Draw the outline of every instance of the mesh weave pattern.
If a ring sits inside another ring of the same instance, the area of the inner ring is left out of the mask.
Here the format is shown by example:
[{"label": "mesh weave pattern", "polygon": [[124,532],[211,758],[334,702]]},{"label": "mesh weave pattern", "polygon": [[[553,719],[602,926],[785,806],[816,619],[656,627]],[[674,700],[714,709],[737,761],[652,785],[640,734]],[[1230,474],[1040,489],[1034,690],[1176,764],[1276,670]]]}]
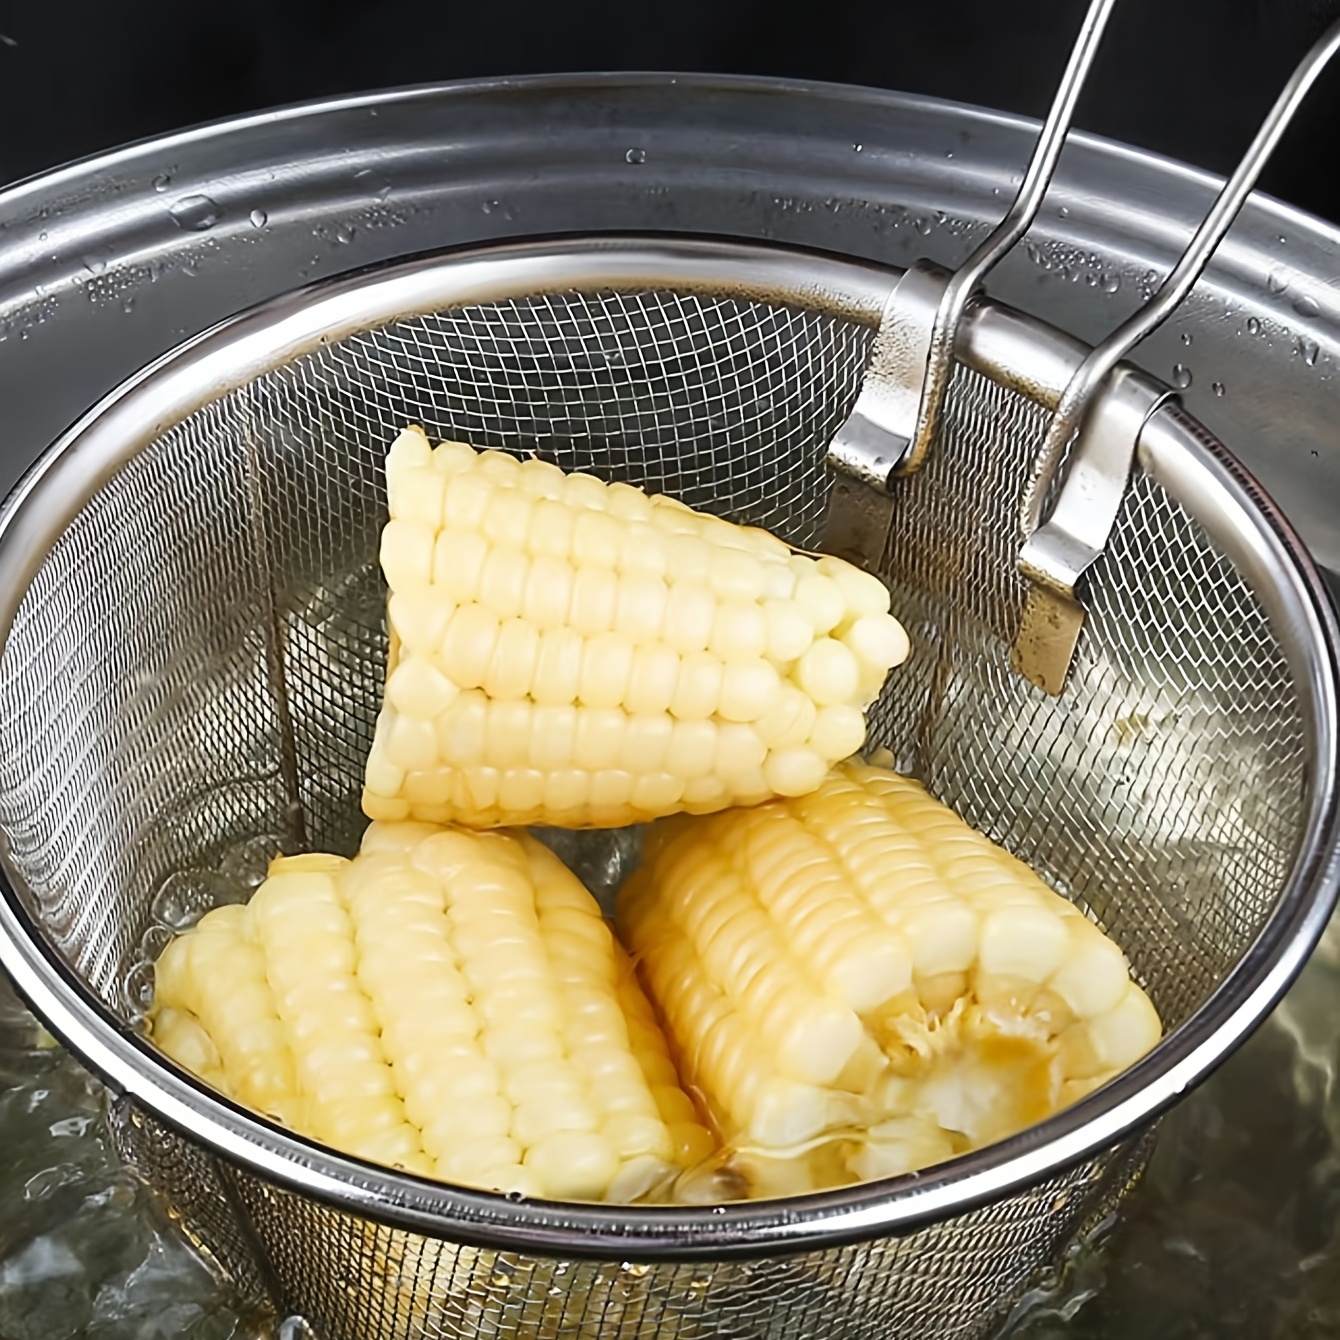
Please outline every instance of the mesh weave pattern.
[{"label": "mesh weave pattern", "polygon": [[[96,496],[52,550],[25,600],[0,662],[0,828],[30,889],[33,921],[96,992],[128,1022],[143,1008],[155,944],[154,895],[168,876],[267,834],[349,852],[358,838],[360,772],[378,705],[386,636],[376,555],[385,502],[381,473],[386,442],[404,423],[641,484],[813,547],[826,506],[825,445],[855,399],[870,332],[851,322],[762,303],[659,291],[532,296],[405,320],[325,346],[220,399],[153,443]],[[1015,569],[1014,509],[1043,412],[1020,394],[960,368],[942,440],[926,468],[901,488],[886,571],[916,651],[872,716],[872,740],[1091,912],[1122,944],[1170,1025],[1201,1003],[1260,928],[1286,876],[1300,832],[1306,764],[1302,718],[1281,650],[1251,591],[1172,497],[1137,478],[1109,552],[1090,579],[1089,618],[1070,688],[1051,700],[1010,674],[1007,653],[1023,597]],[[119,1126],[120,1141],[219,1259],[249,1280],[269,1280],[281,1306],[307,1314],[327,1340],[388,1336],[968,1337],[983,1334],[998,1311],[1086,1220],[1107,1214],[1141,1167],[1144,1143],[1131,1141],[1037,1188],[905,1236],[785,1258],[684,1266],[529,1258],[387,1228],[264,1182],[137,1114]]]}]

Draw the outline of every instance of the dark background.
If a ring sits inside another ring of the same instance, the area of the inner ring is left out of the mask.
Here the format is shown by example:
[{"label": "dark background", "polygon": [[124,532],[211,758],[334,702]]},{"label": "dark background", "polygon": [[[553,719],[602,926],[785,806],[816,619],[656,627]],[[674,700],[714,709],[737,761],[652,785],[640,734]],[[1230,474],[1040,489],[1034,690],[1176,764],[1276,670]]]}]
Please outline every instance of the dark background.
[{"label": "dark background", "polygon": [[[615,69],[719,71],[833,80],[922,92],[1037,115],[1044,113],[1085,5],[1083,0],[567,0],[100,0],[0,0],[0,184],[118,143],[231,114],[329,94],[426,81],[508,73]],[[1328,20],[1340,15],[1340,0],[1123,0],[1111,24],[1076,122],[1081,126],[1219,171],[1230,169],[1293,65]],[[1263,182],[1264,189],[1340,223],[1340,60],[1315,91]]]}]

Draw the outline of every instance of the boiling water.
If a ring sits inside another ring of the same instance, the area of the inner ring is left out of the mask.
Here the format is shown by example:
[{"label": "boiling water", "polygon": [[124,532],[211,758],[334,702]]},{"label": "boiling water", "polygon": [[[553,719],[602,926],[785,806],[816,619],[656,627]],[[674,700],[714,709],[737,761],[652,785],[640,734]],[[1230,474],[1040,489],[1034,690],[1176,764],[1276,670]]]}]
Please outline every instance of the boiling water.
[{"label": "boiling water", "polygon": [[[1340,926],[1338,921],[1292,992],[1264,1027],[1225,1067],[1165,1121],[1155,1159],[1121,1218],[1096,1241],[1077,1244],[1062,1270],[1023,1300],[997,1340],[1316,1340],[1340,1335],[1340,1027]],[[153,1197],[112,1155],[105,1131],[105,1094],[68,1056],[47,1045],[0,981],[0,1340],[257,1340],[277,1333],[263,1312],[234,1297],[185,1244]]]}]

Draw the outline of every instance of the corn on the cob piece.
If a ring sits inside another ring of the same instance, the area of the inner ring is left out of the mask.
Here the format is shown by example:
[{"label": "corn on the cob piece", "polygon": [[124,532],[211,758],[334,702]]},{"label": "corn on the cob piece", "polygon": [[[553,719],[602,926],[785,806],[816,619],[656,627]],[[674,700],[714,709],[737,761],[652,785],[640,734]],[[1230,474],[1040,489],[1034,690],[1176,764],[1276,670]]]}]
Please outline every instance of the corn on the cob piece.
[{"label": "corn on the cob piece", "polygon": [[713,1147],[679,1082],[654,1016],[593,898],[550,851],[528,836],[374,822],[353,861],[321,855],[280,858],[247,906],[218,908],[168,946],[157,963],[153,1035],[161,1049],[235,1099],[343,1152],[451,1182],[550,1198],[625,1201],[655,1194],[681,1169],[704,1159]]},{"label": "corn on the cob piece", "polygon": [[388,585],[391,653],[384,701],[365,775],[364,809],[372,819],[456,822],[479,828],[504,824],[610,828],[682,811],[701,813],[814,790],[833,762],[855,753],[865,738],[864,710],[909,649],[882,582],[837,559],[801,557],[765,531],[737,526],[625,485],[451,442],[433,448],[415,427],[397,437],[386,460],[390,518],[382,536],[381,562]]},{"label": "corn on the cob piece", "polygon": [[[863,764],[848,762],[811,795],[703,818],[668,818],[650,829],[645,862],[620,892],[616,924],[663,1019],[686,1081],[704,1095],[723,1141],[736,1152],[727,1166],[751,1195],[903,1173],[1001,1139],[1071,1103],[1138,1059],[1160,1038],[1159,1019],[1116,944],[1019,861],[969,827],[912,780]],[[719,1195],[720,1181],[693,1192]]]}]

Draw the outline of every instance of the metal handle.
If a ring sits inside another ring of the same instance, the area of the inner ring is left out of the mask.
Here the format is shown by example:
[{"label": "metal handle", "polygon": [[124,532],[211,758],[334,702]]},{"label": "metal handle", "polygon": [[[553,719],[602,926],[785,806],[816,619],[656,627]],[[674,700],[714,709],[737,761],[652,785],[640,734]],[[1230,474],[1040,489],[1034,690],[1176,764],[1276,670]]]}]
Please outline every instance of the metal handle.
[{"label": "metal handle", "polygon": [[902,275],[887,299],[856,404],[829,444],[828,459],[836,474],[823,541],[823,548],[872,569],[878,567],[892,518],[891,480],[918,469],[935,437],[952,368],[957,333],[965,310],[987,274],[1030,228],[1050,184],[1080,92],[1116,0],[1092,0],[1014,202],[1002,221],[953,275],[922,260]]},{"label": "metal handle", "polygon": [[1072,377],[1055,412],[1021,504],[1021,527],[1026,538],[1038,529],[1046,495],[1068,445],[1083,424],[1094,397],[1110,373],[1136,344],[1159,327],[1185,299],[1238,215],[1285,130],[1322,70],[1340,47],[1340,24],[1337,20],[1311,48],[1279,96],[1235,172],[1224,185],[1206,217],[1175,266],[1151,300],[1095,348]]},{"label": "metal handle", "polygon": [[1029,230],[1049,188],[1066,139],[1077,102],[1116,0],[1092,0],[1069,56],[1069,60],[1016,197],[1003,220],[948,280],[932,325],[914,433],[907,450],[894,473],[898,475],[914,472],[925,458],[939,426],[942,407],[954,362],[955,337],[966,307],[989,273]]},{"label": "metal handle", "polygon": [[[1153,298],[1089,353],[1066,386],[1031,470],[1020,505],[1019,521],[1024,539],[1017,565],[1030,584],[1011,658],[1016,671],[1051,695],[1064,689],[1086,613],[1074,594],[1079,577],[1101,556],[1121,508],[1143,424],[1172,393],[1118,366],[1134,345],[1158,327],[1185,298],[1237,216],[1286,127],[1323,68],[1340,47],[1339,20],[1310,49],[1279,96],[1252,143],[1178,261]],[[1046,523],[1041,515],[1073,441],[1074,447]]]}]

